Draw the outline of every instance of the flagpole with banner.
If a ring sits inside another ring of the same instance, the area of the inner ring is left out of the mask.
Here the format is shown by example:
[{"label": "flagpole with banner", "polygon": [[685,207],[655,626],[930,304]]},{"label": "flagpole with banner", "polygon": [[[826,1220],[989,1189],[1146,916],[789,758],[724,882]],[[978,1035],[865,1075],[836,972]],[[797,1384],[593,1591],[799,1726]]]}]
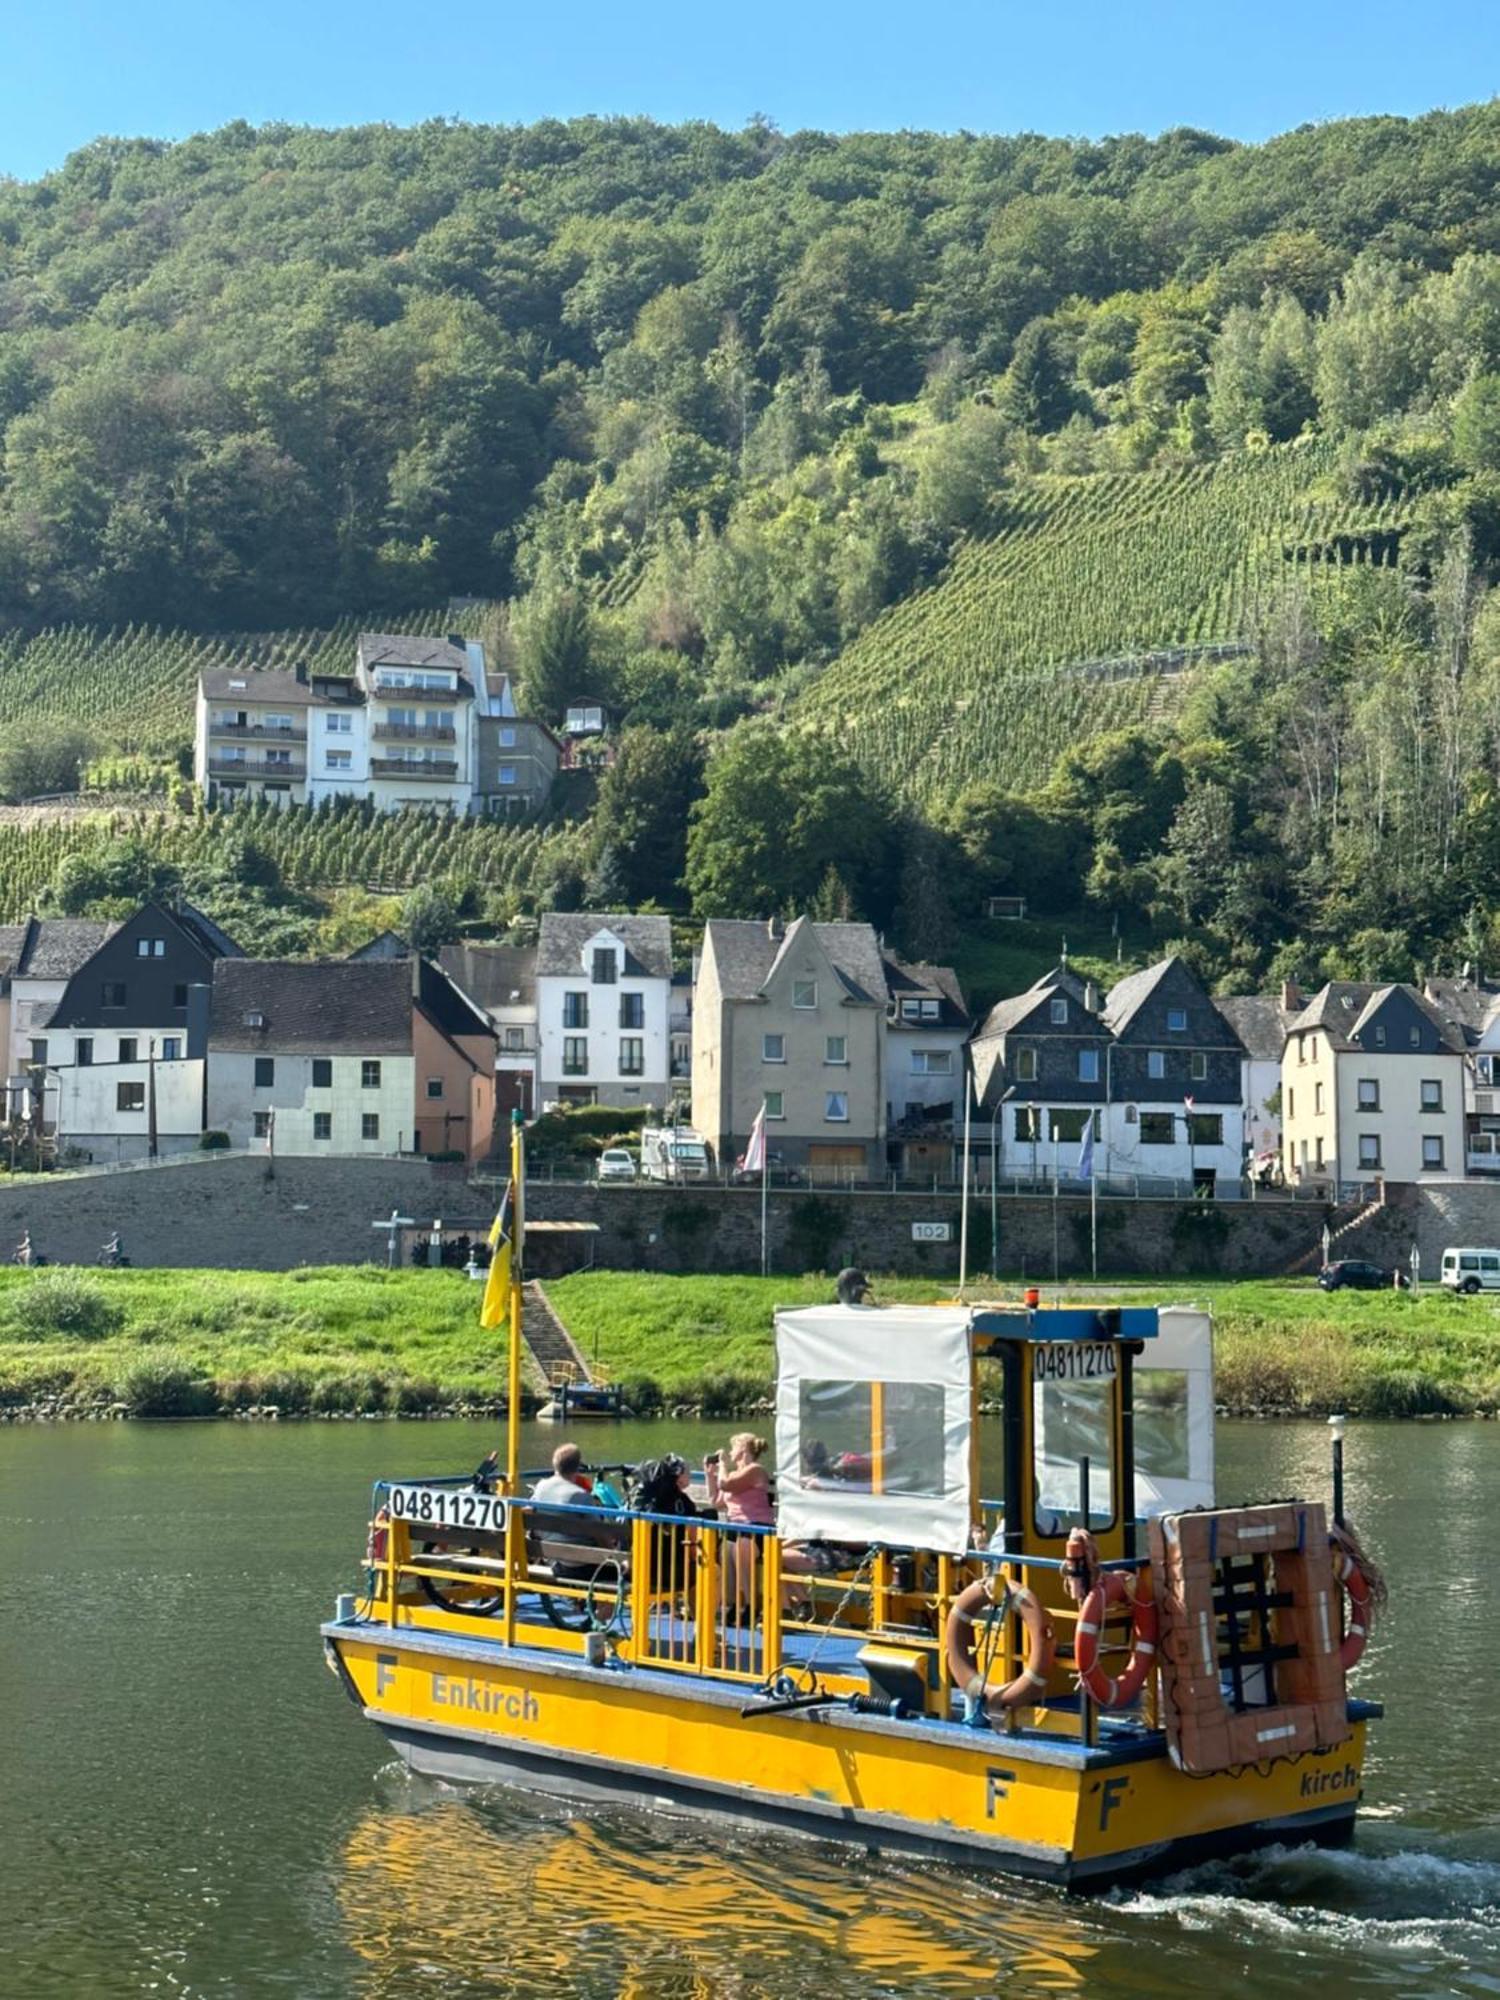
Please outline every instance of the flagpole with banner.
[{"label": "flagpole with banner", "polygon": [[758,1166],[761,1176],[761,1276],[769,1276],[768,1217],[769,1155],[766,1137],[766,1105],[764,1100],[752,1126],[741,1168],[748,1173],[754,1173]]},{"label": "flagpole with banner", "polygon": [[491,1259],[480,1311],[481,1326],[490,1329],[509,1322],[507,1386],[507,1490],[512,1494],[519,1492],[519,1425],[522,1378],[521,1357],[523,1258],[524,1143],[522,1115],[518,1108],[512,1115],[511,1150],[511,1175],[488,1235]]}]

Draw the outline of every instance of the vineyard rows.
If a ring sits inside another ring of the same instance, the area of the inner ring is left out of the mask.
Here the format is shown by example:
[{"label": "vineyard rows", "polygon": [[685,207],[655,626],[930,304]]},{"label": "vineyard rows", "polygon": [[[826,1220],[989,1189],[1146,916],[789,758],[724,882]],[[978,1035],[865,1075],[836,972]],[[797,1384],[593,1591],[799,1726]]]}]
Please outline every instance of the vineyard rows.
[{"label": "vineyard rows", "polygon": [[95,855],[114,839],[139,838],[157,857],[181,866],[216,861],[229,834],[241,834],[269,854],[288,886],[304,891],[357,885],[391,893],[443,878],[485,891],[526,887],[551,836],[544,829],[422,813],[379,814],[363,804],[334,808],[278,807],[255,803],[224,812],[186,814],[144,811],[20,818],[0,822],[0,922],[13,922],[34,910],[67,855]]},{"label": "vineyard rows", "polygon": [[474,632],[487,609],[482,605],[460,609],[378,613],[344,618],[334,628],[208,635],[136,625],[115,629],[68,625],[28,637],[0,633],[0,727],[43,720],[82,722],[105,743],[127,750],[169,751],[192,740],[196,680],[205,669],[292,668],[304,663],[311,672],[352,672],[359,633],[372,629],[427,636],[452,631]]},{"label": "vineyard rows", "polygon": [[1204,465],[1153,473],[1041,478],[1017,497],[1003,532],[962,547],[942,581],[884,614],[802,697],[795,712],[812,726],[844,742],[889,788],[917,800],[933,798],[980,777],[1024,787],[1041,782],[1069,741],[1161,713],[1158,673],[1095,675],[1080,671],[1084,663],[1235,642],[1293,573],[1309,574],[1308,554],[1327,551],[1352,560],[1383,561],[1407,515],[1403,502],[1341,507],[1313,493],[1332,463],[1326,447],[1297,445]]}]

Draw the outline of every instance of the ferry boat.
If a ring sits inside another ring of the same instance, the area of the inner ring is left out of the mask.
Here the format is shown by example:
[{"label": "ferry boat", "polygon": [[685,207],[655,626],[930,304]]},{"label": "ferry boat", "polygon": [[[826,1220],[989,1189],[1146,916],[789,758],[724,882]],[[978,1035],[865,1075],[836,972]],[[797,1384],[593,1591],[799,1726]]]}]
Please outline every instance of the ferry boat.
[{"label": "ferry boat", "polygon": [[[509,1781],[583,1800],[621,1797],[778,1823],[866,1845],[944,1856],[1085,1888],[1273,1841],[1338,1843],[1353,1833],[1369,1722],[1382,1711],[1346,1688],[1364,1645],[1374,1578],[1347,1527],[1315,1500],[1226,1508],[1213,1506],[1211,1332],[1206,1315],[1185,1308],[1030,1304],[816,1307],[777,1311],[775,1525],[764,1527],[640,1508],[548,1508],[529,1498],[519,1464],[521,1220],[517,1211],[508,1251],[511,1392],[506,1464],[458,1476],[376,1483],[363,1592],[343,1597],[321,1632],[328,1662],[350,1699],[413,1769],[454,1781]],[[1000,1405],[984,1447],[1004,1446],[993,1498],[982,1493],[979,1409]],[[514,1131],[512,1191],[522,1187],[521,1133]]]}]

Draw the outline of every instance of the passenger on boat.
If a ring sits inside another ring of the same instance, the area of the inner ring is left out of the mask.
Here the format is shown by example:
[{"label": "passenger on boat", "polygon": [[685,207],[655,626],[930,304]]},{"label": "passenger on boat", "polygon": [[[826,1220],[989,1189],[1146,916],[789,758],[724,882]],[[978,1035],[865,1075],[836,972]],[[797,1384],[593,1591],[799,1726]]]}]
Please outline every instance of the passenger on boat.
[{"label": "passenger on boat", "polygon": [[552,1473],[538,1481],[530,1498],[538,1505],[549,1508],[574,1507],[595,1507],[599,1505],[586,1481],[583,1457],[580,1447],[573,1443],[563,1443],[555,1449],[552,1456]]},{"label": "passenger on boat", "polygon": [[[645,1462],[638,1470],[633,1505],[639,1513],[698,1520],[701,1511],[691,1496],[692,1471],[681,1456],[670,1452],[658,1460]],[[681,1596],[690,1591],[696,1556],[696,1534],[692,1529],[672,1527],[658,1520],[653,1527],[651,1572],[653,1589]]]},{"label": "passenger on boat", "polygon": [[[726,1465],[720,1452],[705,1455],[704,1468],[710,1505],[719,1509],[727,1523],[740,1526],[772,1527],[775,1519],[768,1474],[761,1460],[767,1449],[767,1439],[751,1433],[736,1433],[730,1440]],[[732,1580],[735,1609],[752,1607],[759,1536],[729,1537],[732,1563],[723,1566],[726,1587]],[[731,1593],[727,1587],[724,1593],[726,1604]]]}]

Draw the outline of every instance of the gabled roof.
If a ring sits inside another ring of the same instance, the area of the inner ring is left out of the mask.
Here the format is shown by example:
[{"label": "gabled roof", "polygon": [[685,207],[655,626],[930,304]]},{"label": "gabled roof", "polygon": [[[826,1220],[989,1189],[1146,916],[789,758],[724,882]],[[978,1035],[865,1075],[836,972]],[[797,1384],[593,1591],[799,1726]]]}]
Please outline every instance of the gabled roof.
[{"label": "gabled roof", "polygon": [[1147,1004],[1175,988],[1182,1001],[1200,1011],[1192,1039],[1200,1048],[1206,1039],[1220,1046],[1241,1049],[1237,1033],[1228,1019],[1216,1008],[1198,978],[1184,961],[1174,954],[1138,972],[1125,976],[1111,988],[1102,1011],[1105,1024],[1118,1041],[1126,1040]]},{"label": "gabled roof", "polygon": [[201,910],[183,899],[171,905],[155,905],[172,921],[188,934],[189,938],[211,957],[218,958],[243,956],[243,952],[234,939]]},{"label": "gabled roof", "polygon": [[[1411,985],[1401,983],[1331,982],[1325,985],[1289,1025],[1289,1033],[1322,1028],[1335,1050],[1347,1051],[1364,1046],[1363,1033],[1394,1000],[1406,1004],[1426,1021],[1446,1051],[1462,1053],[1464,1037],[1461,1028],[1445,1021],[1439,1012]],[[1391,1053],[1403,1052],[1396,1046]]]},{"label": "gabled roof", "polygon": [[394,930],[384,929],[367,942],[346,955],[348,962],[360,962],[405,959],[411,958],[413,949],[410,943]]},{"label": "gabled roof", "polygon": [[32,919],[31,933],[13,970],[13,976],[52,979],[70,979],[120,927],[118,922],[76,918]]},{"label": "gabled roof", "polygon": [[437,955],[440,966],[468,996],[489,1010],[535,1006],[537,949],[533,946],[459,943],[442,947]]},{"label": "gabled roof", "polygon": [[[214,966],[210,1046],[218,1052],[407,1054],[412,1046],[412,972],[408,961],[298,962],[279,960],[223,959]],[[264,1017],[264,1026],[253,1026],[245,1017],[256,1012]]]},{"label": "gabled roof", "polygon": [[822,923],[799,917],[784,931],[764,921],[711,919],[705,929],[705,950],[711,942],[722,997],[745,1000],[759,997],[776,969],[807,931],[816,939],[846,994],[855,1000],[884,1007],[888,1001],[888,990],[878,941],[871,925],[860,923]]},{"label": "gabled roof", "polygon": [[1105,1001],[1104,1018],[1112,1033],[1119,1034],[1125,1029],[1178,962],[1175,958],[1167,958],[1137,972],[1124,976],[1110,989]]},{"label": "gabled roof", "polygon": [[541,917],[535,969],[537,976],[580,976],[585,969],[582,954],[593,938],[606,931],[619,940],[626,950],[626,976],[670,979],[672,968],[671,924],[666,916],[607,913],[572,913],[550,912]]},{"label": "gabled roof", "polygon": [[418,957],[413,967],[413,983],[416,1000],[429,1021],[451,1039],[458,1036],[485,1036],[493,1038],[495,1032],[488,1015],[478,1003],[453,980],[439,964],[429,959]]},{"label": "gabled roof", "polygon": [[1500,991],[1487,981],[1468,977],[1445,979],[1429,977],[1423,983],[1423,997],[1442,1019],[1467,1039],[1476,1039],[1500,1008]]},{"label": "gabled roof", "polygon": [[359,668],[369,671],[381,665],[421,667],[457,672],[467,684],[469,677],[469,658],[464,646],[447,637],[374,633],[362,633],[358,638],[357,655]]},{"label": "gabled roof", "polygon": [[1252,1059],[1279,1063],[1283,1052],[1288,1022],[1294,1017],[1284,1009],[1277,993],[1226,997],[1215,1000],[1214,1004]]},{"label": "gabled roof", "polygon": [[[886,952],[881,959],[890,1000],[898,1006],[902,999],[936,999],[940,1005],[938,1025],[951,1028],[967,1027],[970,1017],[956,973],[951,967],[933,965],[926,962],[908,962]],[[928,1028],[933,1025],[929,1017]]]},{"label": "gabled roof", "polygon": [[1069,1019],[1066,1032],[1075,1036],[1080,1030],[1102,1036],[1107,1032],[1098,1012],[1089,1005],[1089,984],[1062,964],[1044,973],[1025,992],[1002,999],[990,1009],[977,1032],[980,1038],[1006,1034],[1023,1024],[1045,1002],[1050,1004],[1052,997],[1065,996],[1079,1009],[1080,1020]]}]

